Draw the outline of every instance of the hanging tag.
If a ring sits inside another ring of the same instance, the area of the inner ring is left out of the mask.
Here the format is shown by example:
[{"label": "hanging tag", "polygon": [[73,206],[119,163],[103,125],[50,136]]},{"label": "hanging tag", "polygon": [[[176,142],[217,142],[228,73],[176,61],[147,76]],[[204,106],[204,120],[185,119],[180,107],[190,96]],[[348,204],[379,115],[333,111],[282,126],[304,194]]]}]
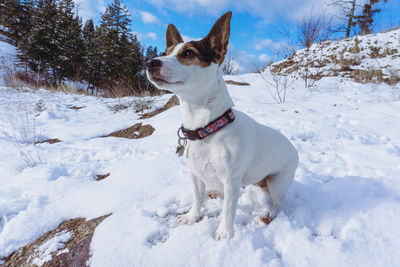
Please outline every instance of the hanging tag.
[{"label": "hanging tag", "polygon": [[187,146],[187,138],[185,136],[181,136],[180,134],[180,130],[181,132],[183,128],[183,124],[178,130],[177,134],[178,136],[178,145],[176,149],[176,153],[179,157],[183,156],[185,149],[186,144]]},{"label": "hanging tag", "polygon": [[178,145],[176,149],[176,153],[179,157],[183,156],[185,149],[185,147],[181,145]]}]

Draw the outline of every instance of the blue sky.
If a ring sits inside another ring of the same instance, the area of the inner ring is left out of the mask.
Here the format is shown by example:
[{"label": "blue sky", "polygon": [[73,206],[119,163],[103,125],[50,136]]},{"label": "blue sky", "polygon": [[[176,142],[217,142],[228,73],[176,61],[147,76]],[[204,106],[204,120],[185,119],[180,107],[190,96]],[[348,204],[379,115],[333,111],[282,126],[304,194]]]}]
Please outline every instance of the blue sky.
[{"label": "blue sky", "polygon": [[[318,14],[324,9],[329,13],[335,13],[334,7],[326,5],[331,1],[315,0],[140,0],[120,0],[126,5],[132,16],[132,31],[136,33],[144,46],[154,45],[161,51],[165,50],[165,32],[168,24],[173,22],[185,40],[198,39],[206,35],[218,17],[228,10],[233,11],[229,52],[231,57],[238,61],[242,72],[253,71],[263,66],[271,57],[276,59],[275,53],[281,46],[282,38],[274,30],[282,25],[294,26],[298,19],[311,13]],[[377,17],[377,30],[384,29],[391,25],[400,25],[400,0],[390,0],[386,3],[381,5],[382,11]],[[75,0],[79,8],[79,13],[85,19],[92,17],[98,23],[100,17],[100,13],[104,11],[107,5],[112,0]],[[357,0],[361,2],[366,0]]]}]

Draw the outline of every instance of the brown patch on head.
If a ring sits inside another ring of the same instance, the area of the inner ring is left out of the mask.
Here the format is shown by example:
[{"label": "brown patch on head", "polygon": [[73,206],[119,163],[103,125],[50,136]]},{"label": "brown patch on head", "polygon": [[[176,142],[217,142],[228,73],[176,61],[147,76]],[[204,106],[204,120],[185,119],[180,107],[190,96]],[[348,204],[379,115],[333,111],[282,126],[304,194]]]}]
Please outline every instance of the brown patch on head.
[{"label": "brown patch on head", "polygon": [[177,45],[173,45],[169,47],[168,46],[166,50],[162,55],[162,56],[166,56],[171,54],[175,48],[176,46]]},{"label": "brown patch on head", "polygon": [[219,54],[215,53],[211,48],[207,40],[203,39],[198,41],[192,41],[184,44],[179,50],[176,55],[177,58],[180,63],[187,66],[191,65],[195,65],[199,66],[203,68],[210,66],[211,63],[218,63],[221,59]]},{"label": "brown patch on head", "polygon": [[[196,65],[204,68],[210,66],[211,63],[218,63],[220,66],[224,60],[224,57],[227,52],[230,33],[230,23],[232,12],[229,11],[218,19],[207,36],[201,40],[197,41],[192,41],[184,44],[179,50],[176,55],[177,58],[181,64],[189,66],[190,65]],[[166,36],[167,44],[166,52],[160,56],[170,55],[174,50],[177,44],[183,43],[183,40],[175,26],[169,23]]]}]

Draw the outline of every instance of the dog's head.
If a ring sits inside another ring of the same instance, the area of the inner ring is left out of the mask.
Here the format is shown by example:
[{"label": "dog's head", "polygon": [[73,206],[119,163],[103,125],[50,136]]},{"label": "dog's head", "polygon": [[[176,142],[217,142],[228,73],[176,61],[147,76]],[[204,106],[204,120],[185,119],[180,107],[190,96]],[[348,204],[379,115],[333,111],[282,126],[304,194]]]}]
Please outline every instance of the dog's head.
[{"label": "dog's head", "polygon": [[190,94],[192,90],[202,88],[208,88],[214,83],[217,77],[219,67],[222,63],[228,47],[228,41],[230,33],[230,20],[233,12],[227,12],[216,22],[207,36],[201,40],[197,41],[192,41],[184,43],[180,34],[173,24],[168,25],[166,36],[166,41],[167,47],[166,52],[159,57],[150,60],[146,63],[147,67],[147,75],[150,81],[159,89],[166,89],[176,93],[186,93]]}]

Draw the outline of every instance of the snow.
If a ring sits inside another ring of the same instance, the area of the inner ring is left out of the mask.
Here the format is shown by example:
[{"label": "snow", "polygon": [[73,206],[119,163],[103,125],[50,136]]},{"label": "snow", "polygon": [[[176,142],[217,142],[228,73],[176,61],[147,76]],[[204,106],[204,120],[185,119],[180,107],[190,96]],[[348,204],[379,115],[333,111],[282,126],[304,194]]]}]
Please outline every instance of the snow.
[{"label": "snow", "polygon": [[[65,247],[65,243],[69,241],[72,238],[73,234],[68,231],[64,230],[60,232],[55,234],[52,238],[48,240],[37,248],[36,252],[38,257],[34,258],[34,259],[32,263],[41,266],[52,259],[51,253],[55,252]],[[67,250],[63,250],[58,253],[57,255],[68,252],[68,248]]]},{"label": "snow", "polygon": [[[337,76],[350,77],[364,79],[363,75],[357,74],[356,70],[369,71],[375,71],[375,76],[380,72],[380,79],[391,79],[394,75],[400,76],[400,28],[389,32],[366,35],[349,38],[336,41],[329,41],[313,44],[309,50],[305,49],[299,50],[291,59],[281,66],[282,69],[278,70],[282,73],[286,72],[291,73],[295,69],[295,65],[300,66],[300,71],[305,75],[306,68],[310,75]],[[278,67],[283,61],[272,64],[272,66]],[[377,76],[371,78],[377,81]],[[305,68],[306,64],[309,67]]]},{"label": "snow", "polygon": [[[338,77],[322,78],[312,89],[305,89],[302,81],[296,80],[287,92],[287,102],[276,104],[259,73],[224,78],[252,84],[248,86],[227,85],[236,107],[261,123],[277,129],[290,139],[299,152],[300,163],[287,197],[284,209],[271,224],[265,225],[258,218],[270,203],[268,196],[256,186],[249,186],[241,191],[235,223],[235,236],[229,240],[216,241],[214,237],[222,204],[222,199],[208,199],[202,209],[203,219],[194,225],[174,226],[178,215],[189,210],[191,201],[191,185],[185,160],[175,156],[177,128],[181,125],[178,106],[149,119],[141,120],[132,107],[116,112],[109,106],[136,101],[133,97],[114,99],[27,89],[16,90],[0,86],[0,257],[6,256],[71,218],[83,217],[90,219],[111,213],[96,229],[91,244],[92,256],[88,262],[92,266],[239,266],[395,266],[399,264],[397,252],[400,248],[400,232],[397,225],[400,218],[400,115],[399,87],[382,83],[362,84]],[[129,127],[138,122],[151,125],[156,129],[152,136],[141,139],[101,138],[111,132]],[[66,232],[46,243],[40,262],[44,262],[52,251],[63,248],[69,237]],[[52,144],[45,143],[33,145],[32,140],[44,140],[58,137],[62,142]],[[155,98],[155,108],[163,107],[170,95]],[[104,180],[96,181],[96,175],[110,173]],[[45,104],[39,111],[36,107],[41,100]],[[69,109],[78,105],[83,109]]]}]

